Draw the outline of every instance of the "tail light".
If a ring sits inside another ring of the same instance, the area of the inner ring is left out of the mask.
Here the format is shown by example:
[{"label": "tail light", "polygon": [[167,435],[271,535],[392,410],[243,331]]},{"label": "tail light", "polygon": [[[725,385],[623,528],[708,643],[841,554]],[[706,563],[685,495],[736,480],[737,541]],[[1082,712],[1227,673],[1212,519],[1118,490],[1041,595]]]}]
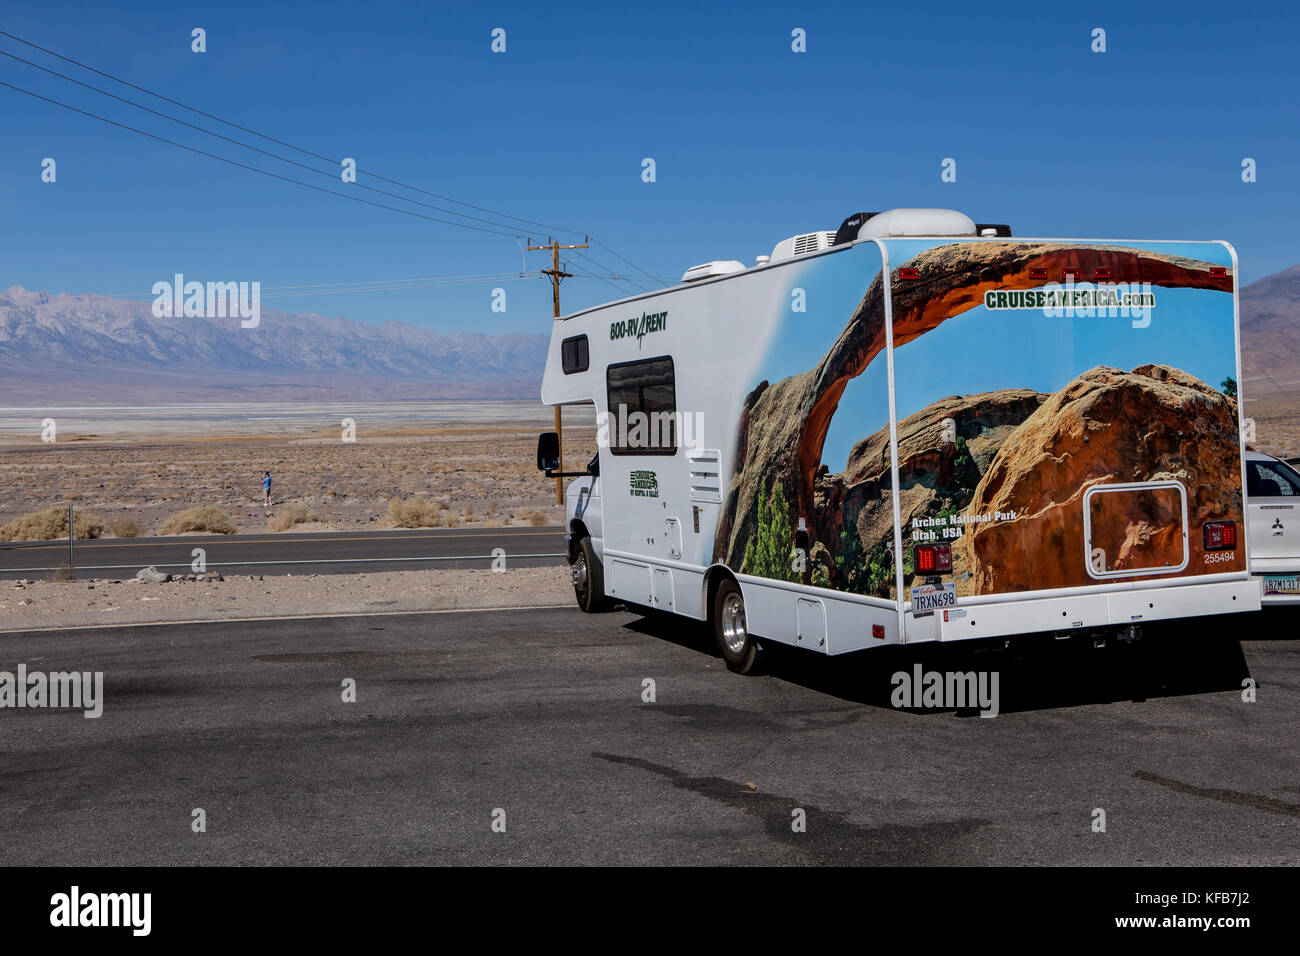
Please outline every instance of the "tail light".
[{"label": "tail light", "polygon": [[1063,270],[1063,277],[1065,281],[1073,281],[1082,279],[1084,274],[1083,270],[1081,268],[1073,267],[1068,267]]},{"label": "tail light", "polygon": [[1031,279],[1042,279],[1044,280],[1048,278],[1048,269],[1041,267],[1030,267],[1029,274]]},{"label": "tail light", "polygon": [[1216,521],[1203,524],[1203,545],[1205,551],[1215,551],[1234,550],[1237,545],[1237,533],[1235,521]]},{"label": "tail light", "polygon": [[898,269],[899,280],[914,280],[919,279],[919,269],[912,267],[902,267]]},{"label": "tail light", "polygon": [[1094,272],[1094,278],[1098,280],[1108,280],[1112,278],[1112,269],[1105,267],[1097,267]]},{"label": "tail light", "polygon": [[952,569],[951,545],[947,544],[928,544],[915,546],[913,567],[916,574],[950,573]]}]

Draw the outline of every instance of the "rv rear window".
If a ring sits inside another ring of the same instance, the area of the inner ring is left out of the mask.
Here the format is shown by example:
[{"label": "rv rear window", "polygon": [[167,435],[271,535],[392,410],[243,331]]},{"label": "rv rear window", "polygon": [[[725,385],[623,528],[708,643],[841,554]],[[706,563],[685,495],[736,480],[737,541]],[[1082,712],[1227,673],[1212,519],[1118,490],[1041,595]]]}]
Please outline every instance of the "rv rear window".
[{"label": "rv rear window", "polygon": [[614,365],[607,368],[608,404],[608,439],[611,453],[617,455],[673,455],[676,451],[676,417],[674,367],[670,356]]},{"label": "rv rear window", "polygon": [[589,366],[589,347],[587,335],[584,334],[562,340],[562,366],[564,374],[571,374],[588,371]]}]

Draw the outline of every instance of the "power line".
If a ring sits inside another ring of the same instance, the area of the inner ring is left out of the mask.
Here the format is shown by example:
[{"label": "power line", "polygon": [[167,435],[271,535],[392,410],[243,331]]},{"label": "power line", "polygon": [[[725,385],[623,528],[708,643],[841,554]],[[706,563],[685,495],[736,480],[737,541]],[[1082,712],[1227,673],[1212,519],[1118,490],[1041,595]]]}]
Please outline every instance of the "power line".
[{"label": "power line", "polygon": [[606,277],[592,274],[576,273],[572,274],[577,277],[592,278],[598,279],[608,285],[621,295],[626,291],[622,288],[616,285]]},{"label": "power line", "polygon": [[[31,42],[6,31],[0,30],[0,35],[146,94],[207,118],[312,157],[337,165],[339,161],[243,126],[138,85]],[[581,230],[576,230],[521,218],[458,200],[370,172],[358,169],[359,172],[394,185],[496,216],[561,232],[583,234]]]},{"label": "power line", "polygon": [[[0,56],[4,56],[136,108],[235,145],[334,180],[338,174],[332,171],[324,171],[276,153],[265,150],[185,121],[102,89],[8,52],[0,50]],[[509,228],[508,224],[473,216],[373,187],[357,181],[354,186],[392,198],[449,214],[503,228]]]},{"label": "power line", "polygon": [[[631,282],[635,282],[639,280],[628,277],[626,273],[621,273],[604,265],[593,258],[587,253],[581,253],[582,257],[597,267],[605,270],[616,278]],[[645,273],[648,278],[661,285],[671,285],[676,284],[678,280],[670,278],[666,278]]]},{"label": "power line", "polygon": [[611,275],[612,278],[627,282],[642,291],[651,291],[643,286],[639,281],[625,275],[619,275],[616,270],[610,268],[598,262],[584,252],[578,254],[578,256],[595,267]]},{"label": "power line", "polygon": [[[0,35],[80,68],[188,111],[249,134],[295,151],[307,156],[337,165],[339,160],[314,152],[225,119],[215,114],[210,113],[121,78],[39,45],[9,32],[0,30]],[[133,128],[78,109],[20,88],[6,84],[2,84],[10,88],[84,114],[170,144],[235,165],[274,177],[338,196],[411,215],[420,215],[409,211],[387,206],[386,204],[373,202],[323,189],[292,179],[242,164],[176,143]],[[372,178],[415,192],[478,211],[487,213],[500,219],[506,219],[516,222],[539,226],[561,232],[586,235],[583,231],[540,222],[508,214],[482,206],[462,201],[446,195],[434,192],[365,170],[357,169],[358,173],[363,173]],[[654,276],[635,263],[620,254],[610,246],[594,238],[590,238],[589,241],[598,245],[623,262],[653,281],[662,284],[668,284],[663,280]],[[412,200],[379,190],[362,186],[403,201],[425,206],[463,218],[484,222],[489,222],[475,217]],[[429,220],[484,232],[493,233],[490,230],[427,216],[418,216]],[[157,114],[184,125],[192,125],[167,114]],[[255,147],[233,140],[229,140],[244,148],[261,152]],[[214,136],[226,138],[201,127],[193,127]],[[283,161],[301,165],[274,154],[265,153]],[[150,109],[128,100],[122,100],[141,109]],[[90,88],[109,96],[115,95],[91,86]],[[513,238],[517,238],[516,234],[497,232],[498,235],[509,235]],[[333,173],[322,173],[322,171],[312,169],[318,173],[333,176]],[[47,69],[36,64],[30,64],[40,69]],[[505,226],[501,223],[488,223],[492,225]],[[65,76],[64,78],[74,82],[80,82]]]},{"label": "power line", "polygon": [[657,282],[661,281],[643,269],[621,255],[607,245],[594,238],[589,240],[604,249],[626,264],[631,266],[651,279]]},{"label": "power line", "polygon": [[397,212],[405,215],[491,234],[515,238],[514,234],[433,217],[355,196],[351,196],[288,177],[195,148],[119,122],[5,82],[0,81],[0,85],[32,97],[158,141],[234,166],[330,195]]}]

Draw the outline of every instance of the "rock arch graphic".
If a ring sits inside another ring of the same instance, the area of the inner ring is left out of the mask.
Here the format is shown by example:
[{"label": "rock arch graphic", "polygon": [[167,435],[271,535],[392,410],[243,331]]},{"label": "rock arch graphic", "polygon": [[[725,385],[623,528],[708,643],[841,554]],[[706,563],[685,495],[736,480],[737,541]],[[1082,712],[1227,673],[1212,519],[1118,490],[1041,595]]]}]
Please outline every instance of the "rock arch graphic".
[{"label": "rock arch graphic", "polygon": [[[862,373],[885,346],[883,279],[877,274],[837,341],[815,368],[770,385],[762,382],[746,399],[742,409],[734,461],[739,463],[730,483],[715,538],[713,559],[739,569],[745,546],[754,531],[757,500],[761,487],[779,479],[801,515],[812,516],[814,479],[831,419],[848,382]],[[898,347],[939,326],[948,319],[980,305],[988,289],[1031,289],[1059,279],[1065,269],[1074,268],[1089,277],[1099,268],[1109,268],[1118,281],[1174,288],[1195,288],[1231,292],[1233,275],[1211,275],[1211,262],[1119,246],[1081,246],[1056,243],[1028,244],[988,242],[962,242],[931,248],[907,262],[920,276],[901,283],[893,273],[894,343]],[[1030,268],[1045,268],[1051,280],[1030,277]]]}]

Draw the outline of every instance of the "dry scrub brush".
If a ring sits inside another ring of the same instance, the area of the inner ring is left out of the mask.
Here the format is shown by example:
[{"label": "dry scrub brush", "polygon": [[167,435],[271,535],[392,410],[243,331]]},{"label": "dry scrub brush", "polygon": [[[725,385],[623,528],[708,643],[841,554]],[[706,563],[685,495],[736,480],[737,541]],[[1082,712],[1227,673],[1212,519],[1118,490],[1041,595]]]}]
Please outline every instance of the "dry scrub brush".
[{"label": "dry scrub brush", "polygon": [[303,506],[294,505],[281,510],[268,520],[268,529],[273,532],[284,532],[295,525],[300,524],[320,521],[320,516],[314,511]]},{"label": "dry scrub brush", "polygon": [[208,533],[233,534],[237,529],[231,517],[225,512],[214,506],[201,506],[191,508],[169,517],[160,527],[160,534],[165,535],[192,533]]},{"label": "dry scrub brush", "polygon": [[[60,506],[54,506],[19,518],[0,527],[0,539],[11,541],[54,540],[68,537],[68,508]],[[105,533],[102,519],[74,512],[73,522],[75,538],[99,538]]]},{"label": "dry scrub brush", "polygon": [[433,501],[420,497],[393,499],[388,505],[388,520],[393,527],[406,528],[454,527],[460,522],[458,518],[450,513],[446,504],[438,501]]}]

